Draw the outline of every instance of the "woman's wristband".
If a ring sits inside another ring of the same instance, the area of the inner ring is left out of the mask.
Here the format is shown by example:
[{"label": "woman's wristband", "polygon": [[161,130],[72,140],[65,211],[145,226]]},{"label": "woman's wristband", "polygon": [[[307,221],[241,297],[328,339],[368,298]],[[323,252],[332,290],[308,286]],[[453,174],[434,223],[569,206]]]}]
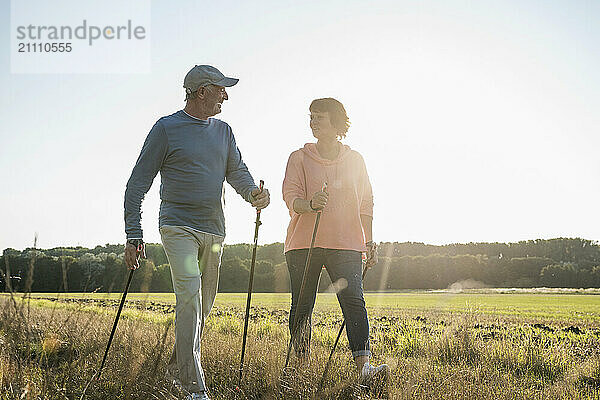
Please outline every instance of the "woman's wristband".
[{"label": "woman's wristband", "polygon": [[315,211],[315,212],[319,210],[317,209],[315,209],[312,204],[312,198],[309,202],[309,207],[310,205],[311,210]]}]

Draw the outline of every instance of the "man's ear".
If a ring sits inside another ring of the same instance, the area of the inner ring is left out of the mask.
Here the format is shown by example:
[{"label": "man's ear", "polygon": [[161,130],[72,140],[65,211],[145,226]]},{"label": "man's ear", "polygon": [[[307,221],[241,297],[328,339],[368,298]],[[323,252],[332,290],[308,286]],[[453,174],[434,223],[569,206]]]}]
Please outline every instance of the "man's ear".
[{"label": "man's ear", "polygon": [[197,98],[201,99],[205,99],[204,98],[206,94],[206,87],[199,87],[197,91]]}]

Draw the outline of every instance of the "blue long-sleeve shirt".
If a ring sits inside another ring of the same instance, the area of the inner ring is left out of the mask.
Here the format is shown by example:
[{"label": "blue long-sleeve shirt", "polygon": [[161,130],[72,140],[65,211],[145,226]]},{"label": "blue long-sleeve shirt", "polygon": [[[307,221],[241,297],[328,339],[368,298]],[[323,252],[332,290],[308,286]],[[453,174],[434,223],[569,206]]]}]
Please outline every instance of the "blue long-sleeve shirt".
[{"label": "blue long-sleeve shirt", "polygon": [[225,237],[225,224],[222,206],[223,183],[225,179],[246,201],[250,201],[252,191],[256,186],[252,177],[243,161],[230,126],[221,120],[211,118],[203,120],[192,117],[181,110],[173,114],[160,118],[149,132],[126,187],[124,204],[125,212],[125,231],[128,239],[143,238],[141,226],[141,204],[157,173],[161,173],[159,226],[168,225],[179,225]]}]

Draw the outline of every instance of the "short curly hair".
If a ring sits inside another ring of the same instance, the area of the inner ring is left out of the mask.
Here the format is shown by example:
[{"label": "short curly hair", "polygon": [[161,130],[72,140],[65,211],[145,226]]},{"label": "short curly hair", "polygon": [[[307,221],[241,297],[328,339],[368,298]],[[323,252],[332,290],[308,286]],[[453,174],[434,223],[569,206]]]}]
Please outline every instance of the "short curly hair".
[{"label": "short curly hair", "polygon": [[340,139],[346,137],[346,135],[350,126],[350,122],[345,109],[341,102],[333,98],[320,98],[312,101],[309,108],[310,112],[328,112],[332,126],[338,130],[338,136]]}]

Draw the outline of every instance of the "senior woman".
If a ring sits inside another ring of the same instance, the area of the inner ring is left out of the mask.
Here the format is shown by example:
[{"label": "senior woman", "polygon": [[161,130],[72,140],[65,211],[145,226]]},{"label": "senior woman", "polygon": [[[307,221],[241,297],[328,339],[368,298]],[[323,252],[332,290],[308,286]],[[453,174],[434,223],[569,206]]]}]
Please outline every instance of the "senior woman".
[{"label": "senior woman", "polygon": [[[296,355],[302,360],[307,361],[310,349],[311,319],[322,265],[326,268],[334,287],[346,322],[346,331],[350,347],[361,381],[365,382],[377,375],[387,373],[388,368],[385,364],[377,367],[370,365],[369,327],[363,294],[362,271],[362,253],[367,252],[367,268],[377,263],[376,247],[372,240],[373,198],[371,186],[364,161],[360,154],[340,142],[346,135],[350,124],[344,106],[333,98],[315,99],[310,106],[310,126],[317,143],[308,143],[290,154],[283,183],[283,197],[291,216],[285,243],[285,254],[291,282],[292,298],[289,327]],[[298,299],[317,211],[322,212],[302,299]],[[323,183],[327,183],[327,191],[322,191]],[[293,326],[298,312],[298,326]]]}]

